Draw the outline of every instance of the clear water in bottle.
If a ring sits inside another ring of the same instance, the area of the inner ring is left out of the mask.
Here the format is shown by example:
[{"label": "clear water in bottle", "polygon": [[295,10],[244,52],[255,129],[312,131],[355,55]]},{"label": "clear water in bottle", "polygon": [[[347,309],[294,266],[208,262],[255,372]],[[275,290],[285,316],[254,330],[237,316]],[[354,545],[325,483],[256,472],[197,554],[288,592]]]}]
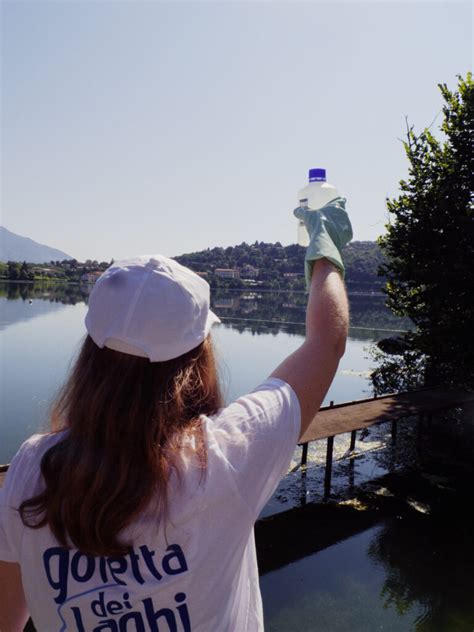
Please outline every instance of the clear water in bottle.
[{"label": "clear water in bottle", "polygon": [[[298,206],[306,207],[310,210],[316,211],[335,198],[340,196],[337,189],[326,181],[326,170],[319,168],[309,169],[309,183],[303,188],[298,191]],[[297,235],[297,244],[307,247],[309,243],[309,236],[304,223],[302,220],[298,220]]]}]

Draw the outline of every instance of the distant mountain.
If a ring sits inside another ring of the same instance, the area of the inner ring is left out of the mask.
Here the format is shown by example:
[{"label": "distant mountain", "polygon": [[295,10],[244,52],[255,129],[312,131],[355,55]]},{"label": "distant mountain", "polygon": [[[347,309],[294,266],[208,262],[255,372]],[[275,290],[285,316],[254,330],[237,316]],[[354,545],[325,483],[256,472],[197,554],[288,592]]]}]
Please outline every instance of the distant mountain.
[{"label": "distant mountain", "polygon": [[46,263],[52,260],[57,261],[61,261],[65,259],[72,259],[73,257],[59,250],[36,242],[29,238],[18,235],[0,226],[0,261],[12,261],[32,263]]}]

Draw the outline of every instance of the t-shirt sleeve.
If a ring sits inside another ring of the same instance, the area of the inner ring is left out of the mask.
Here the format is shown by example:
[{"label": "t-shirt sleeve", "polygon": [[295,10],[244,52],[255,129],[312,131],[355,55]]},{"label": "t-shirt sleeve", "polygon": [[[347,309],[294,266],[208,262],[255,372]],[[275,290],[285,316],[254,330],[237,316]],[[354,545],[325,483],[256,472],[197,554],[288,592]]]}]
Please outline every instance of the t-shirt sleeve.
[{"label": "t-shirt sleeve", "polygon": [[247,395],[240,397],[213,417],[213,434],[221,452],[232,472],[240,495],[245,501],[256,518],[272,495],[281,479],[288,471],[300,432],[301,412],[299,401],[295,392],[289,384],[278,378],[269,378]]},{"label": "t-shirt sleeve", "polygon": [[17,510],[21,501],[31,466],[31,451],[41,435],[34,435],[23,443],[12,459],[4,480],[3,487],[0,487],[0,560],[10,562],[19,562],[21,543],[21,538],[24,528]]}]

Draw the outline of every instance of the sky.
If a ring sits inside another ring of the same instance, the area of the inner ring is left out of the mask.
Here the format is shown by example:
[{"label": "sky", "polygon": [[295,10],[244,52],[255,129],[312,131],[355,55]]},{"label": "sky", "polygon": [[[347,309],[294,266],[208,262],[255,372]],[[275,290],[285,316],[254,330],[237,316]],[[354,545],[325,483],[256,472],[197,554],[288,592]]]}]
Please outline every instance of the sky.
[{"label": "sky", "polygon": [[409,166],[402,141],[406,139],[407,121],[417,134],[427,127],[440,139],[443,101],[438,85],[445,82],[452,91],[473,65],[473,6],[471,2],[400,1],[344,2],[258,1],[180,2],[95,0],[1,1],[1,63],[1,225],[14,232],[63,251],[81,261],[160,253],[170,257],[217,246],[225,247],[257,241],[295,243],[297,191],[307,184],[308,168],[326,168],[328,181],[346,198],[355,240],[373,240],[385,232],[389,216],[385,199],[398,197],[400,180],[407,178]]}]

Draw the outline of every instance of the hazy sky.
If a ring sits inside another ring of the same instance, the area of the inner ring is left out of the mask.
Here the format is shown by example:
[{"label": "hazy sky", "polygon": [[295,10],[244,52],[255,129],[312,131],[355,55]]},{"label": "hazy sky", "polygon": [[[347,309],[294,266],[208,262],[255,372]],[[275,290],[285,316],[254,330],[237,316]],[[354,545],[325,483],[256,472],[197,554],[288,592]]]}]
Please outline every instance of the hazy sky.
[{"label": "hazy sky", "polygon": [[155,253],[171,256],[206,248],[264,241],[296,242],[295,194],[306,182],[309,167],[326,167],[329,181],[347,198],[356,240],[376,239],[388,220],[385,198],[397,196],[400,179],[407,177],[408,165],[401,139],[406,137],[406,115],[417,133],[428,125],[439,138],[443,101],[437,83],[456,89],[456,73],[465,76],[473,61],[472,2],[192,2],[59,0],[55,2],[2,1],[2,225],[12,231],[57,248],[81,260]]}]

